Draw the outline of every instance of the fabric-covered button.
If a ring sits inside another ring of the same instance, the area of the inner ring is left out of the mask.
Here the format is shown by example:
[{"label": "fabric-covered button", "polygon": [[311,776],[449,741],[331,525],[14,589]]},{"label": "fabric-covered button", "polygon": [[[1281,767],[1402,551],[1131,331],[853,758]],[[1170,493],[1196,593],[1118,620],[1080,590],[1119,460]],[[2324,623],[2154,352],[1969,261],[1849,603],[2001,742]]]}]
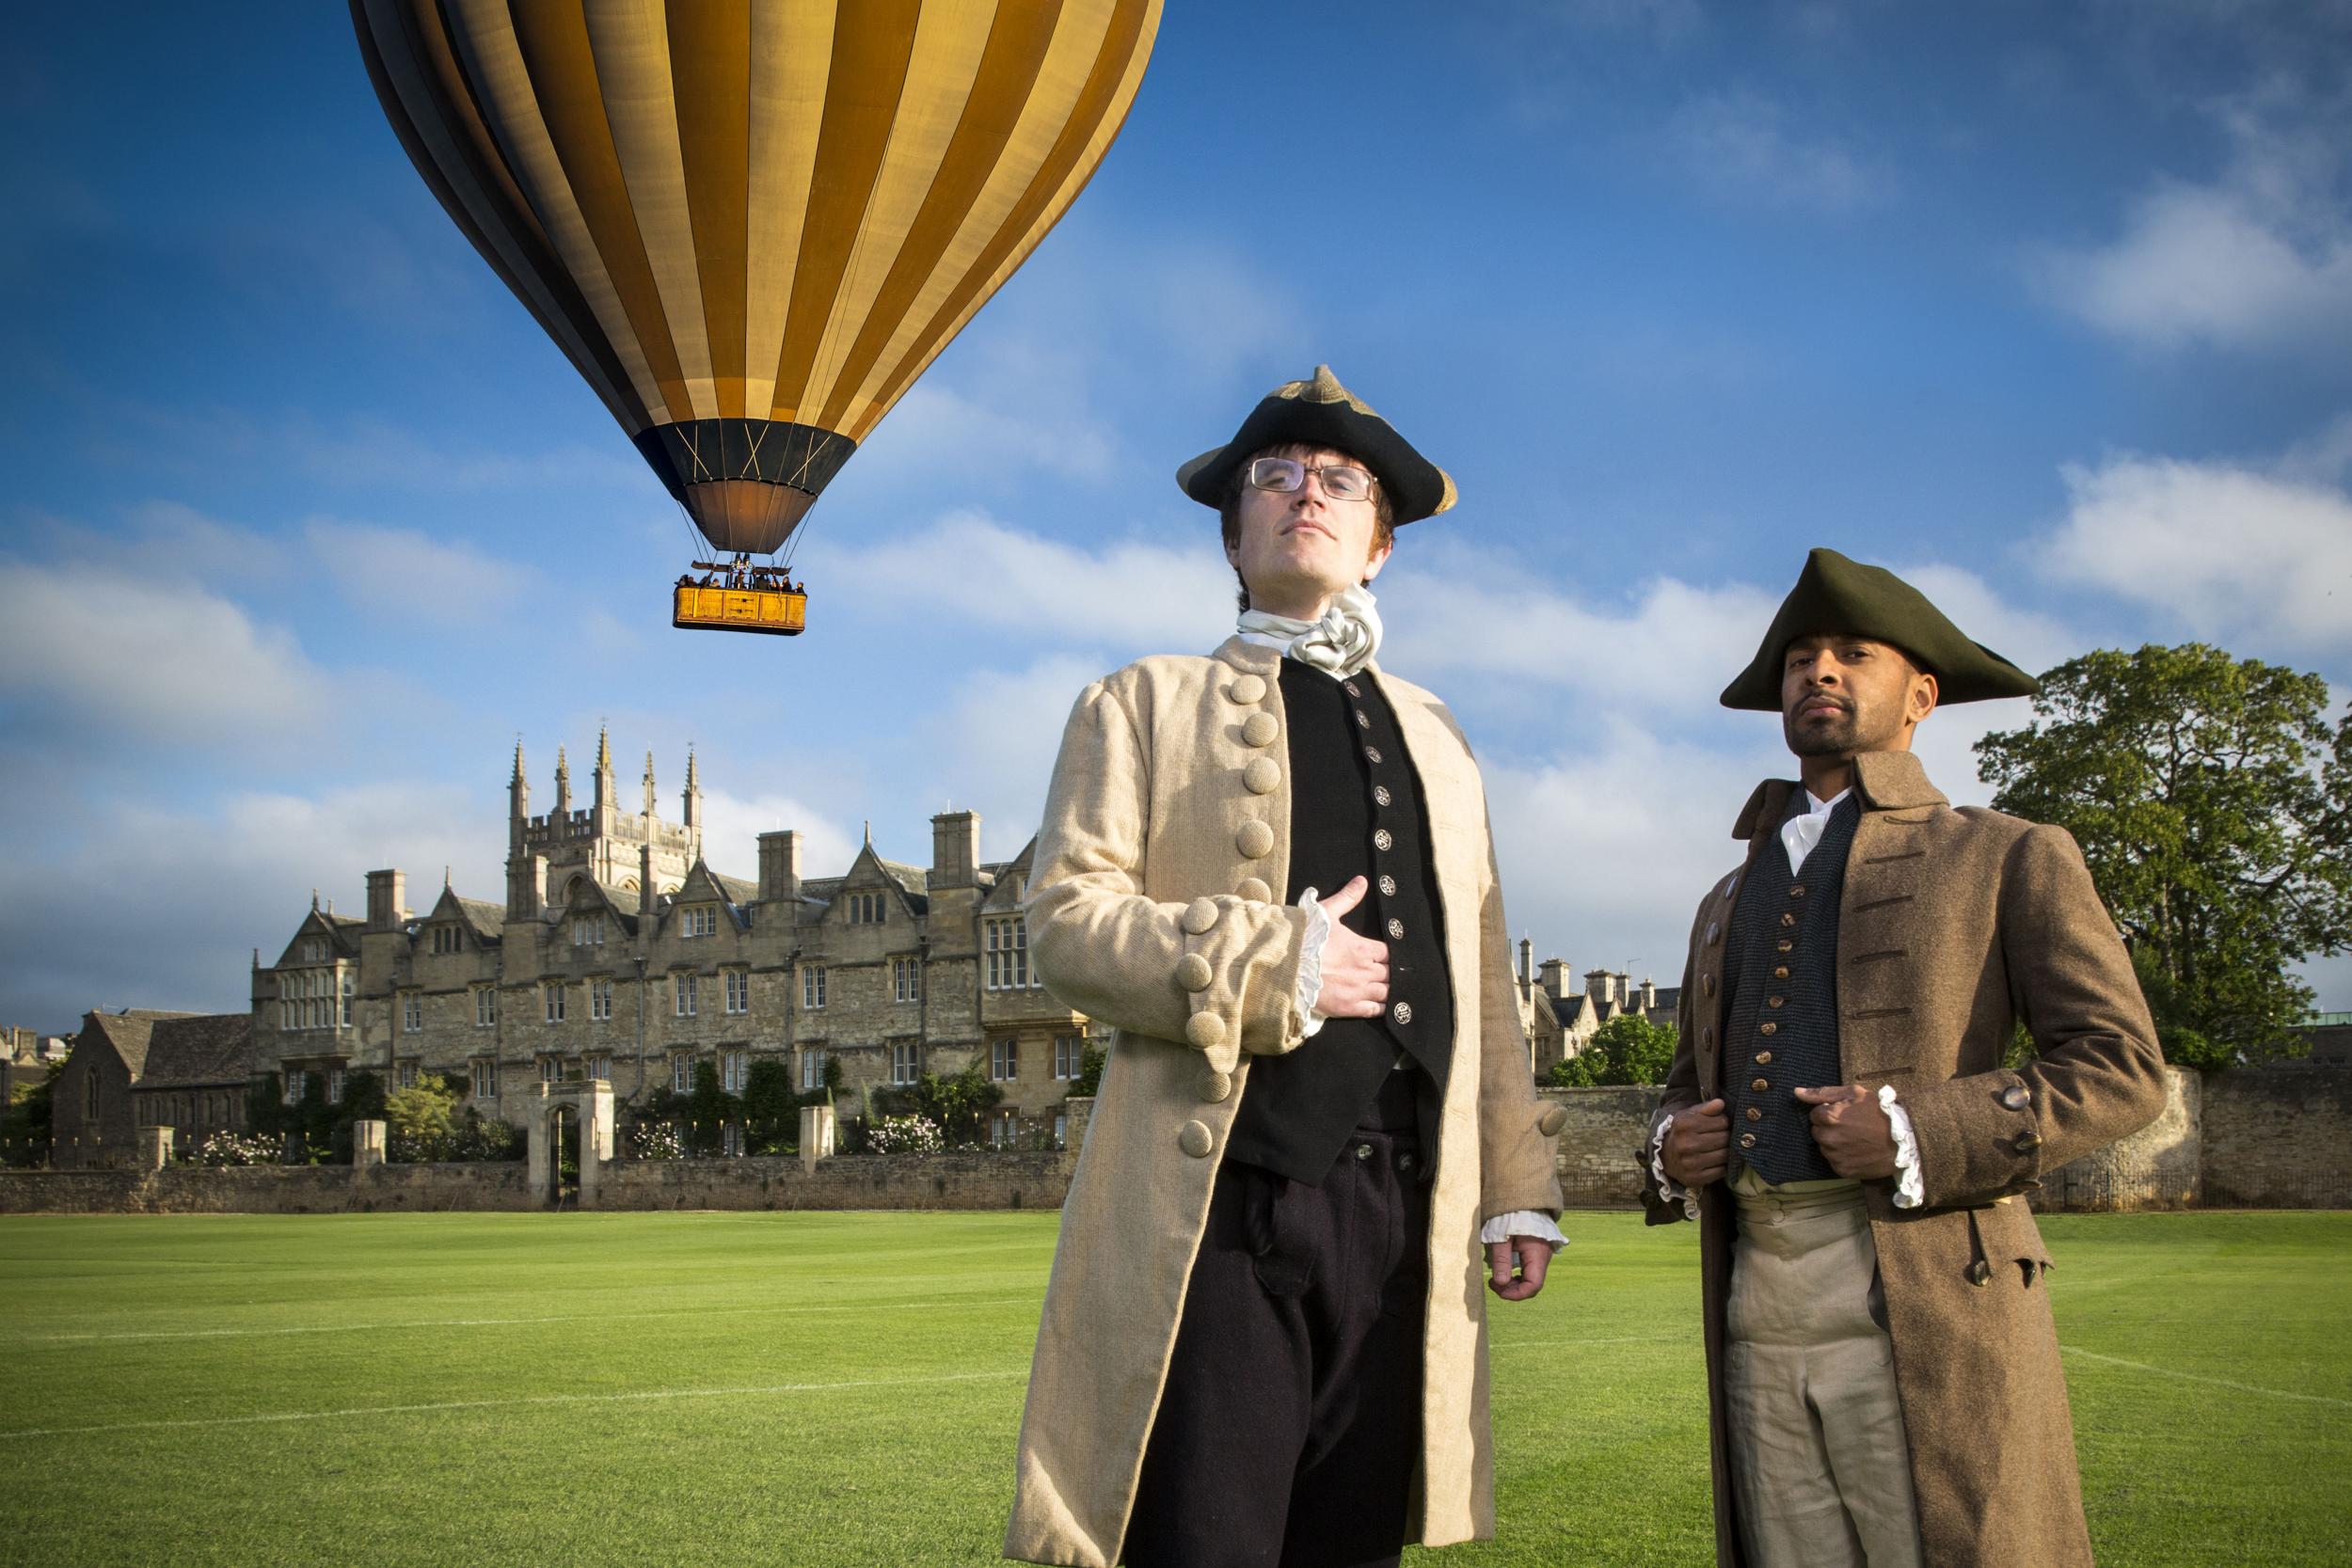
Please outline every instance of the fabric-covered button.
[{"label": "fabric-covered button", "polygon": [[1186,908],[1179,923],[1187,933],[1195,935],[1204,934],[1216,925],[1219,917],[1218,906],[1207,896],[1194,899]]},{"label": "fabric-covered button", "polygon": [[1237,832],[1235,841],[1238,851],[1246,860],[1262,858],[1270,852],[1274,846],[1275,836],[1272,828],[1263,821],[1252,820],[1244,823]]},{"label": "fabric-covered button", "polygon": [[1264,795],[1273,792],[1280,782],[1280,768],[1271,757],[1259,757],[1250,762],[1244,770],[1243,779],[1246,788],[1254,795]]},{"label": "fabric-covered button", "polygon": [[1223,1043],[1228,1033],[1224,1018],[1215,1012],[1201,1011],[1194,1014],[1186,1021],[1185,1031],[1187,1041],[1196,1048],[1210,1049]]},{"label": "fabric-covered button", "polygon": [[1212,972],[1208,959],[1199,953],[1187,953],[1179,960],[1175,970],[1176,982],[1185,990],[1195,992],[1206,990],[1211,983]]},{"label": "fabric-covered button", "polygon": [[1387,933],[1391,940],[1402,940],[1405,934],[1405,926],[1401,919],[1391,917],[1386,924]]},{"label": "fabric-covered button", "polygon": [[1232,1085],[1231,1073],[1214,1069],[1207,1069],[1200,1074],[1199,1085],[1201,1098],[1212,1102],[1220,1102],[1230,1097]]},{"label": "fabric-covered button", "polygon": [[1711,972],[1701,976],[1701,987],[1704,996],[1710,998],[1716,994],[1717,984],[1715,976]]},{"label": "fabric-covered button", "polygon": [[1376,766],[1383,761],[1382,754],[1376,747],[1365,747],[1365,754],[1368,760]]},{"label": "fabric-covered button", "polygon": [[1262,711],[1251,714],[1242,726],[1242,738],[1248,746],[1261,748],[1272,743],[1279,732],[1279,723],[1272,714]]},{"label": "fabric-covered button", "polygon": [[1383,874],[1378,879],[1378,885],[1384,896],[1392,896],[1396,894],[1398,885],[1392,876]]},{"label": "fabric-covered button", "polygon": [[1401,1001],[1394,1004],[1391,1010],[1393,1021],[1400,1025],[1410,1023],[1414,1011],[1409,1002]]},{"label": "fabric-covered button", "polygon": [[1178,1141],[1181,1148],[1186,1155],[1196,1158],[1203,1158],[1211,1152],[1214,1147],[1214,1139],[1209,1127],[1198,1120],[1189,1120],[1181,1129]]},{"label": "fabric-covered button", "polygon": [[1721,934],[1721,929],[1719,922],[1709,921],[1704,935],[1704,941],[1707,945],[1714,945],[1718,941]]},{"label": "fabric-covered button", "polygon": [[1393,836],[1386,828],[1375,831],[1373,841],[1377,850],[1386,851],[1393,847]]},{"label": "fabric-covered button", "polygon": [[1392,795],[1384,785],[1375,785],[1373,791],[1373,799],[1377,805],[1385,807],[1392,804]]},{"label": "fabric-covered button", "polygon": [[1756,1147],[1757,1141],[1756,1133],[1749,1132],[1740,1134],[1739,1141],[1740,1146],[1744,1148],[1751,1148]]},{"label": "fabric-covered button", "polygon": [[1736,872],[1728,876],[1721,891],[1721,896],[1727,902],[1734,898],[1740,882],[1740,874]]},{"label": "fabric-covered button", "polygon": [[1249,877],[1241,879],[1235,890],[1237,895],[1243,899],[1254,902],[1268,902],[1271,898],[1271,889],[1265,881],[1259,878]]},{"label": "fabric-covered button", "polygon": [[2030,1102],[2030,1092],[2023,1084],[2011,1084],[2004,1088],[2000,1096],[2000,1101],[2004,1107],[2013,1111],[2024,1110]]},{"label": "fabric-covered button", "polygon": [[1263,700],[1267,690],[1266,681],[1255,673],[1245,673],[1236,678],[1228,689],[1229,696],[1237,704],[1253,705]]},{"label": "fabric-covered button", "polygon": [[1552,1105],[1544,1110],[1539,1118],[1538,1129],[1540,1134],[1548,1137],[1556,1135],[1564,1126],[1566,1119],[1565,1110],[1558,1105]]}]

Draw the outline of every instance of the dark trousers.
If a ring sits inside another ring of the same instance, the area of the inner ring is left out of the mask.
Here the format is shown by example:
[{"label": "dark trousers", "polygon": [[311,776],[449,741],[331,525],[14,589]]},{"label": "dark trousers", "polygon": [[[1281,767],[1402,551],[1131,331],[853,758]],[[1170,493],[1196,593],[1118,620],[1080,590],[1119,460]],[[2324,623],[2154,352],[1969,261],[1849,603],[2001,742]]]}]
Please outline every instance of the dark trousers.
[{"label": "dark trousers", "polygon": [[1220,1167],[1156,1420],[1145,1454],[1122,1560],[1133,1568],[1375,1568],[1398,1562],[1419,1453],[1429,1206],[1425,1158],[1410,1126],[1397,1130],[1359,1129],[1321,1185],[1311,1187],[1243,1164]]}]

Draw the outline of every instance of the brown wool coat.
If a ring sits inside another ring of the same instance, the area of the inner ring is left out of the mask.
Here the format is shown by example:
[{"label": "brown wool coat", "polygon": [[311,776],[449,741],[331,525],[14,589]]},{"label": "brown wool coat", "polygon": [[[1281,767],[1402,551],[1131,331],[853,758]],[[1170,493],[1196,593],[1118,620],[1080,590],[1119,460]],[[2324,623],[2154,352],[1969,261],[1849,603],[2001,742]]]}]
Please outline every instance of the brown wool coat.
[{"label": "brown wool coat", "polygon": [[[1226,1138],[1248,1085],[1250,1058],[1301,1047],[1294,996],[1306,915],[1285,903],[1290,797],[1277,653],[1231,639],[1211,657],[1148,657],[1087,688],[1075,705],[1054,771],[1026,905],[1033,956],[1049,989],[1068,1005],[1118,1030],[1063,1215],[1023,1421],[1008,1558],[1101,1568],[1117,1560]],[[1420,1487],[1410,1519],[1414,1538],[1434,1545],[1492,1534],[1493,1516],[1481,1222],[1496,1212],[1560,1208],[1551,1139],[1562,1116],[1536,1101],[1510,976],[1505,930],[1479,774],[1454,719],[1431,694],[1371,669],[1393,708],[1422,787],[1457,1019],[1433,1185]]]},{"label": "brown wool coat", "polygon": [[[2065,1568],[2092,1562],[2080,1497],[2071,1419],[2045,1280],[2050,1259],[2024,1197],[2042,1175],[2147,1125],[2165,1103],[2163,1062],[2133,968],[2073,839],[2065,832],[1979,808],[1952,809],[1907,752],[1857,759],[1862,815],[1850,852],[1839,916],[1836,982],[1843,1074],[1871,1091],[1891,1083],[1915,1124],[1926,1204],[1898,1211],[1889,1180],[1865,1182],[1911,1453],[1927,1568],[2008,1563]],[[1661,1107],[1668,1113],[1720,1095],[1727,1049],[1744,1069],[1749,1043],[1723,1041],[1724,945],[1738,887],[1781,821],[1793,783],[1769,780],[1751,797],[1733,832],[1748,842],[1748,863],[1708,891],[1693,923],[1678,1019],[1681,1038]],[[1702,1265],[1718,1563],[1743,1568],[1726,1463],[1724,1315],[1736,1227],[1733,1201],[1719,1182],[1701,1190]],[[2015,1020],[2027,1025],[2039,1053],[2015,1071],[1999,1066]],[[1651,1224],[1684,1217],[1650,1190]]]}]

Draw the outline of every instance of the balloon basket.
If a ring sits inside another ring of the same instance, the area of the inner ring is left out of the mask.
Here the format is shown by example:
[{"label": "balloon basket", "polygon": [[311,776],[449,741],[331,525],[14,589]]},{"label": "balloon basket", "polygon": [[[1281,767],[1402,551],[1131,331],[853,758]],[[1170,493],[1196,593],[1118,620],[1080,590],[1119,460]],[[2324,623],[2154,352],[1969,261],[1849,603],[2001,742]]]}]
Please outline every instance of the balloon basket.
[{"label": "balloon basket", "polygon": [[679,628],[796,636],[804,630],[806,594],[797,585],[788,583],[780,571],[696,563],[704,577],[683,576],[674,588],[673,626]]}]

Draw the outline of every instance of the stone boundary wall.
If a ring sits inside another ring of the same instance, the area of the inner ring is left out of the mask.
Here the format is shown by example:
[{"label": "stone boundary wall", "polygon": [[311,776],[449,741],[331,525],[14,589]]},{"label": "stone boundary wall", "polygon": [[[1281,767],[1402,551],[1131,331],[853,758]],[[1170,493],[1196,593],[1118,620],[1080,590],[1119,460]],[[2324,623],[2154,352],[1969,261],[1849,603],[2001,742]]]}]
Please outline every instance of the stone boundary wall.
[{"label": "stone boundary wall", "polygon": [[[925,1155],[835,1157],[806,1173],[797,1159],[762,1157],[612,1162],[602,1167],[598,1210],[1057,1210],[1068,1193],[1069,1161],[1062,1153],[976,1151]],[[171,1165],[150,1176],[124,1170],[0,1172],[0,1212],[274,1213],[467,1211],[527,1212],[545,1208],[521,1162],[398,1164],[222,1167]]]},{"label": "stone boundary wall", "polygon": [[1563,1108],[1567,1117],[1557,1137],[1557,1171],[1565,1205],[1572,1209],[1639,1208],[1643,1176],[1639,1153],[1663,1092],[1657,1086],[1614,1086],[1593,1088],[1538,1087],[1538,1099]]},{"label": "stone boundary wall", "polygon": [[2201,1120],[2203,1188],[2201,1201],[2205,1207],[2352,1209],[2352,1071],[2341,1066],[2274,1067],[2217,1075],[2205,1079]]}]

